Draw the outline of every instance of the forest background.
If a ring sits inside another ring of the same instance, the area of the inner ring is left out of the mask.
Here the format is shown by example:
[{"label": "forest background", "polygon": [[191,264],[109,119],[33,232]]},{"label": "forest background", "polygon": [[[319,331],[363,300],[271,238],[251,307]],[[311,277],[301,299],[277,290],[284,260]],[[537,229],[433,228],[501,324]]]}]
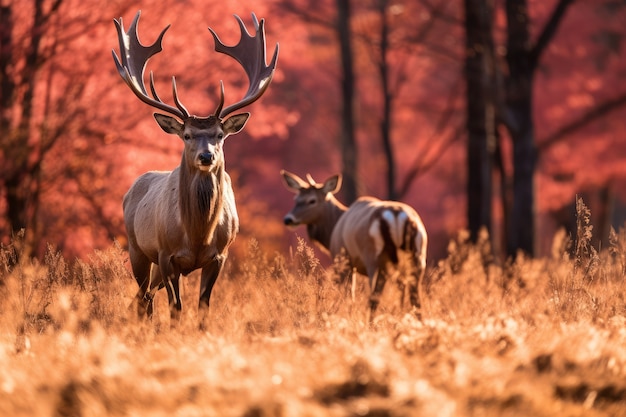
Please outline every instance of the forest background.
[{"label": "forest background", "polygon": [[[29,252],[41,256],[51,244],[68,257],[83,257],[116,241],[126,244],[121,207],[122,197],[134,179],[147,170],[172,170],[180,161],[182,141],[162,132],[151,116],[153,110],[135,98],[117,74],[110,50],[118,50],[113,18],[123,17],[126,28],[139,8],[142,12],[138,35],[144,44],[152,43],[167,24],[172,25],[163,42],[164,50],[148,63],[163,99],[169,101],[170,79],[175,74],[180,97],[193,114],[207,115],[217,102],[219,80],[224,80],[227,104],[239,99],[247,86],[243,70],[215,51],[207,26],[213,28],[227,45],[236,43],[239,33],[233,14],[238,14],[251,29],[250,12],[266,20],[267,50],[280,43],[279,67],[267,93],[249,109],[253,115],[243,133],[226,140],[226,168],[233,178],[242,227],[232,255],[236,260],[252,237],[269,250],[284,251],[295,245],[296,235],[281,224],[293,197],[281,184],[280,168],[322,180],[340,171],[345,175],[344,191],[338,197],[347,203],[360,194],[399,199],[413,205],[422,216],[429,233],[431,258],[444,257],[449,239],[462,229],[489,228],[494,250],[501,255],[521,248],[539,255],[548,252],[555,229],[574,225],[574,197],[582,194],[597,219],[599,245],[610,227],[624,224],[626,195],[626,61],[623,56],[626,33],[626,0],[513,1],[377,0],[349,3],[345,1],[199,1],[112,1],[41,0],[0,2],[0,237],[5,245],[23,228]],[[523,163],[530,162],[530,199],[517,197]],[[509,246],[516,228],[534,231],[530,246]],[[531,105],[527,120],[516,118],[515,104],[522,96]],[[531,217],[520,216],[515,201],[527,204]],[[527,127],[520,140],[515,128]]]}]

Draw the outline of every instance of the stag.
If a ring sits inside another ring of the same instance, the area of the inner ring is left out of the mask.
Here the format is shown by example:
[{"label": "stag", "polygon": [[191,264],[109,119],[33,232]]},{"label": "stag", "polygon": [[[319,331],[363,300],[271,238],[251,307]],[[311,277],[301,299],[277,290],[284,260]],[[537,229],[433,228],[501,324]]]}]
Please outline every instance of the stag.
[{"label": "stag", "polygon": [[[281,174],[285,184],[289,190],[296,193],[294,207],[284,218],[285,225],[293,227],[306,224],[309,238],[323,248],[334,259],[344,254],[350,266],[349,272],[354,268],[359,273],[368,276],[370,285],[369,314],[370,321],[374,316],[385,284],[392,271],[397,268],[402,257],[408,259],[412,277],[408,281],[409,300],[419,315],[420,308],[419,286],[425,271],[426,262],[427,234],[420,217],[413,208],[400,202],[384,201],[371,197],[362,197],[347,207],[336,199],[334,195],[341,188],[341,176],[334,175],[321,184],[316,183],[311,176],[307,175],[307,182],[293,173],[282,170]],[[399,282],[404,297],[403,283]]]},{"label": "stag", "polygon": [[154,55],[162,51],[162,39],[169,26],[164,28],[153,45],[143,46],[138,39],[137,28],[140,12],[137,12],[128,30],[124,31],[122,19],[114,19],[118,34],[121,60],[113,50],[113,57],[120,75],[136,96],[145,103],[168,114],[155,113],[154,117],[161,128],[167,133],[176,135],[182,139],[184,146],[180,165],[170,172],[148,172],[138,177],[123,198],[123,213],[128,236],[129,255],[133,273],[140,288],[136,296],[137,310],[140,317],[152,317],[154,293],[163,287],[167,290],[170,313],[173,322],[179,319],[182,308],[180,293],[180,275],[187,275],[197,269],[201,269],[199,304],[199,314],[201,326],[208,310],[212,289],[227,259],[228,249],[237,234],[239,225],[231,179],[225,169],[223,147],[226,137],[242,131],[251,113],[230,114],[258,100],[271,83],[278,56],[278,43],[269,66],[266,62],[264,19],[260,21],[252,14],[256,33],[251,37],[240,17],[235,17],[240,26],[241,38],[236,46],[226,46],[210,27],[216,51],[228,55],[239,62],[247,74],[249,86],[244,98],[224,109],[224,86],[220,81],[220,101],[214,113],[206,117],[191,115],[179,99],[174,76],[172,82],[174,106],[161,101],[155,89],[153,73],[150,71],[150,97],[144,83],[144,73],[147,62]]}]

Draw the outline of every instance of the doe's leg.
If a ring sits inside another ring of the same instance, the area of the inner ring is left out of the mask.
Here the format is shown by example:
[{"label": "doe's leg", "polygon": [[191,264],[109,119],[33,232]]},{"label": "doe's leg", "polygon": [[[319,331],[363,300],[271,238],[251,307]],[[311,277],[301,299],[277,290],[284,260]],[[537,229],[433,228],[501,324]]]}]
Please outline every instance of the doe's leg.
[{"label": "doe's leg", "polygon": [[421,304],[420,300],[419,287],[422,283],[425,272],[425,261],[414,255],[413,260],[412,277],[411,281],[409,285],[409,293],[411,305],[415,308],[416,312],[418,318],[421,319]]},{"label": "doe's leg", "polygon": [[369,302],[369,308],[370,306],[368,321],[371,323],[378,307],[387,278],[387,272],[385,268],[378,268],[377,265],[368,265],[367,270],[370,283],[370,290],[371,290]]}]

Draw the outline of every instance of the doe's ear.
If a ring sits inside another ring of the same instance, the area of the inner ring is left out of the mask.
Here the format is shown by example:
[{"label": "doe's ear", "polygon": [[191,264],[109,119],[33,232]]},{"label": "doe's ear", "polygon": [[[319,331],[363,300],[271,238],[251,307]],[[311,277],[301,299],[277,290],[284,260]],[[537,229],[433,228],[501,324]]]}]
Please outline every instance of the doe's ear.
[{"label": "doe's ear", "polygon": [[154,116],[157,122],[164,132],[171,134],[175,134],[181,136],[183,129],[183,124],[173,117],[164,114],[154,113]]},{"label": "doe's ear", "polygon": [[340,190],[342,183],[342,179],[341,175],[334,175],[326,180],[323,185],[322,190],[326,193],[330,193],[334,194],[338,192]]},{"label": "doe's ear", "polygon": [[226,119],[223,123],[223,129],[225,136],[232,134],[235,134],[241,131],[244,127],[247,121],[250,116],[250,113],[244,113],[240,114],[236,114]]},{"label": "doe's ear", "polygon": [[285,170],[281,170],[281,174],[283,178],[285,186],[291,191],[296,192],[296,193],[303,189],[308,188],[308,184],[298,176]]}]

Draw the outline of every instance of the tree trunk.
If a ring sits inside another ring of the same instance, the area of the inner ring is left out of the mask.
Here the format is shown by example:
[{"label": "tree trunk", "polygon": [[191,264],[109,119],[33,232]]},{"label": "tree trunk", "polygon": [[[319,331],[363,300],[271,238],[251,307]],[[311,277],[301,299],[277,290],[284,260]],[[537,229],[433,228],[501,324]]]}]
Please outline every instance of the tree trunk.
[{"label": "tree trunk", "polygon": [[342,192],[345,203],[350,204],[357,198],[357,148],[354,131],[354,112],[353,107],[354,91],[353,57],[352,52],[350,22],[350,4],[349,0],[337,0],[338,18],[337,27],[339,38],[342,69],[343,76],[341,82],[342,107],[341,128],[341,138],[340,138],[342,158],[342,171],[343,181]]},{"label": "tree trunk", "polygon": [[13,39],[12,35],[13,27],[13,19],[11,6],[0,5],[0,90],[3,94],[0,94],[0,132],[5,141],[11,125],[11,118],[10,114],[13,104],[15,84],[11,76],[11,72],[14,61],[13,54]]},{"label": "tree trunk", "polygon": [[535,175],[537,156],[534,134],[534,124],[532,114],[532,92],[534,65],[531,59],[529,35],[528,6],[526,0],[506,0],[506,10],[508,31],[507,48],[507,58],[509,73],[506,84],[507,110],[509,117],[509,130],[513,144],[513,162],[514,166],[513,183],[513,203],[507,236],[507,255],[514,255],[519,250],[531,255],[535,254]]},{"label": "tree trunk", "polygon": [[6,190],[6,194],[7,216],[11,230],[12,235],[15,236],[23,230],[24,234],[20,255],[26,258],[32,256],[36,248],[39,232],[39,228],[37,222],[37,215],[39,207],[40,176],[39,165],[35,168],[26,168],[5,180]]},{"label": "tree trunk", "polygon": [[[537,155],[534,143],[533,127],[529,127],[513,136],[513,159],[514,163],[513,194],[513,203],[511,219],[508,232],[508,255],[514,255],[519,249],[530,255],[535,255],[535,181],[534,177]],[[529,117],[527,123],[532,123]]]},{"label": "tree trunk", "polygon": [[388,55],[389,28],[387,20],[387,0],[378,0],[378,11],[380,15],[381,22],[380,31],[380,60],[378,65],[383,101],[383,113],[381,123],[381,136],[385,158],[387,165],[386,186],[387,184],[387,199],[395,201],[398,197],[396,190],[395,161],[391,139],[391,126],[392,96],[389,85],[389,72]]},{"label": "tree trunk", "polygon": [[[19,86],[22,95],[17,97],[13,94],[2,99],[2,134],[5,141],[3,145],[5,160],[4,184],[6,188],[5,195],[8,221],[11,234],[15,234],[25,229],[24,245],[20,255],[30,258],[35,248],[38,233],[37,216],[39,201],[40,168],[43,154],[39,137],[39,143],[33,140],[33,109],[34,105],[36,77],[41,64],[41,43],[45,30],[46,23],[51,14],[44,13],[44,0],[38,0],[34,2],[33,23],[30,29],[29,43],[26,47],[25,62],[19,77],[23,80]],[[3,26],[2,35],[2,77],[9,76],[10,80],[2,79],[2,86],[8,85],[11,93],[18,87],[14,83],[13,75],[9,73],[5,74],[6,69],[4,59],[12,58],[12,45],[3,42],[12,41],[10,33],[5,33],[11,26],[13,17],[10,8],[3,7],[0,14]],[[20,107],[19,125],[15,128],[11,125],[10,113]],[[48,13],[55,13],[61,3],[61,0],[55,0]],[[16,97],[20,102],[18,107],[15,102]]]},{"label": "tree trunk", "polygon": [[491,232],[492,210],[492,170],[495,147],[495,125],[493,92],[494,50],[491,31],[492,19],[492,3],[487,0],[465,0],[466,58],[465,64],[467,113],[466,125],[468,134],[467,151],[467,211],[468,227],[472,241],[477,240],[480,229],[484,227]]}]

